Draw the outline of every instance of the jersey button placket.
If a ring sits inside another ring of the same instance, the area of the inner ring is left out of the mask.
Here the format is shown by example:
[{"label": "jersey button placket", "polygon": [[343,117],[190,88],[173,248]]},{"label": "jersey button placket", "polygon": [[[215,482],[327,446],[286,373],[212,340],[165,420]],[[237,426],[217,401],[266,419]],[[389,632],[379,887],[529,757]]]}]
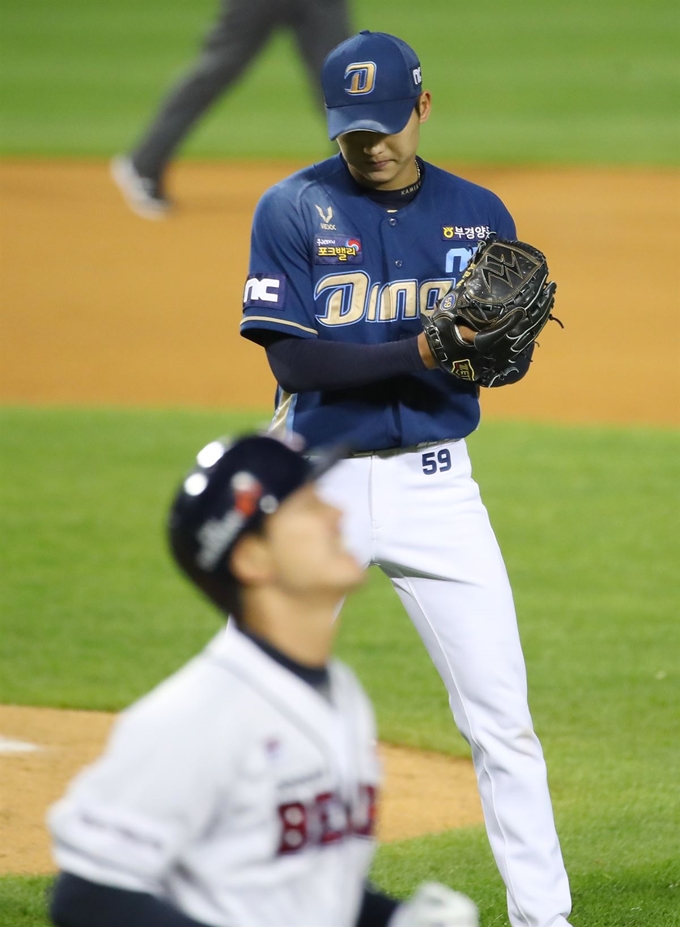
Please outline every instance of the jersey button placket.
[{"label": "jersey button placket", "polygon": [[[388,224],[391,228],[397,226],[398,221],[396,217],[392,216],[388,219]],[[394,266],[398,269],[402,267],[403,263],[402,259],[395,259],[394,262]]]}]

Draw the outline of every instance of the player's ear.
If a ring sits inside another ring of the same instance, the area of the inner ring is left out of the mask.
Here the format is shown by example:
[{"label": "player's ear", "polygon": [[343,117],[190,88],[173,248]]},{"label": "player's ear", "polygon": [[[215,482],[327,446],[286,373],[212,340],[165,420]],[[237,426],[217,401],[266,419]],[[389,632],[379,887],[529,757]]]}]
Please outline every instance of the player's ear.
[{"label": "player's ear", "polygon": [[255,533],[249,533],[242,537],[235,546],[230,556],[229,565],[232,573],[241,584],[248,585],[257,585],[267,580],[271,575],[271,560],[268,547],[263,536]]},{"label": "player's ear", "polygon": [[428,120],[431,112],[431,95],[429,91],[424,91],[419,97],[416,106],[420,124]]}]

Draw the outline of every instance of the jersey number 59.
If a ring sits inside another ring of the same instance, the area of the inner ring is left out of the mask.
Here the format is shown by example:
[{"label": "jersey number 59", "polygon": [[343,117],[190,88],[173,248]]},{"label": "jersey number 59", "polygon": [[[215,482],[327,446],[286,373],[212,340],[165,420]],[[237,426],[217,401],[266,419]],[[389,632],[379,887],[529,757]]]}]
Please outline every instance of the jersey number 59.
[{"label": "jersey number 59", "polygon": [[427,475],[431,475],[437,472],[445,472],[451,469],[452,465],[450,451],[446,448],[442,448],[437,451],[426,452],[422,454],[422,466],[423,472]]}]

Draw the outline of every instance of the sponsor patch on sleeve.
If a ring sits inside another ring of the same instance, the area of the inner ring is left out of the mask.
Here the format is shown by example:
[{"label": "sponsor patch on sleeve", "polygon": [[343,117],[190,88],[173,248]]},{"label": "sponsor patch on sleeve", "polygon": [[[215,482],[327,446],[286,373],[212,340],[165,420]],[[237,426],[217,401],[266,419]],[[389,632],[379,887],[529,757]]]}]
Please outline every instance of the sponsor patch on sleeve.
[{"label": "sponsor patch on sleeve", "polygon": [[337,235],[332,236],[316,235],[314,246],[314,264],[359,264],[363,263],[362,245],[358,237]]},{"label": "sponsor patch on sleeve", "polygon": [[262,273],[249,276],[245,285],[243,297],[243,310],[253,307],[284,310],[286,279],[284,275]]},{"label": "sponsor patch on sleeve", "polygon": [[442,239],[447,241],[456,240],[479,241],[487,239],[490,233],[490,226],[473,226],[471,227],[450,225],[452,226],[442,226]]}]

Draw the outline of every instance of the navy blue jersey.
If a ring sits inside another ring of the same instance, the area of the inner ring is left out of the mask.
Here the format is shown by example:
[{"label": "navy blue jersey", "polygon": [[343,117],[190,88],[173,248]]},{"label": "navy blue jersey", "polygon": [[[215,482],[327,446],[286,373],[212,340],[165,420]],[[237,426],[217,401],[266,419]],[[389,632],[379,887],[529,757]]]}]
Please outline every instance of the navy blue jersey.
[{"label": "navy blue jersey", "polygon": [[[259,201],[253,221],[249,275],[245,288],[241,334],[257,341],[265,330],[295,337],[370,344],[415,337],[421,332],[420,311],[430,311],[458,279],[480,241],[492,231],[505,238],[516,238],[514,222],[500,199],[490,191],[425,162],[422,187],[413,201],[393,212],[369,198],[354,181],[340,155],[300,171],[269,189]],[[343,441],[358,451],[378,450],[466,436],[476,428],[480,414],[477,388],[436,369],[423,371],[352,389],[287,394],[278,388],[274,428],[299,432],[311,447]]]}]

